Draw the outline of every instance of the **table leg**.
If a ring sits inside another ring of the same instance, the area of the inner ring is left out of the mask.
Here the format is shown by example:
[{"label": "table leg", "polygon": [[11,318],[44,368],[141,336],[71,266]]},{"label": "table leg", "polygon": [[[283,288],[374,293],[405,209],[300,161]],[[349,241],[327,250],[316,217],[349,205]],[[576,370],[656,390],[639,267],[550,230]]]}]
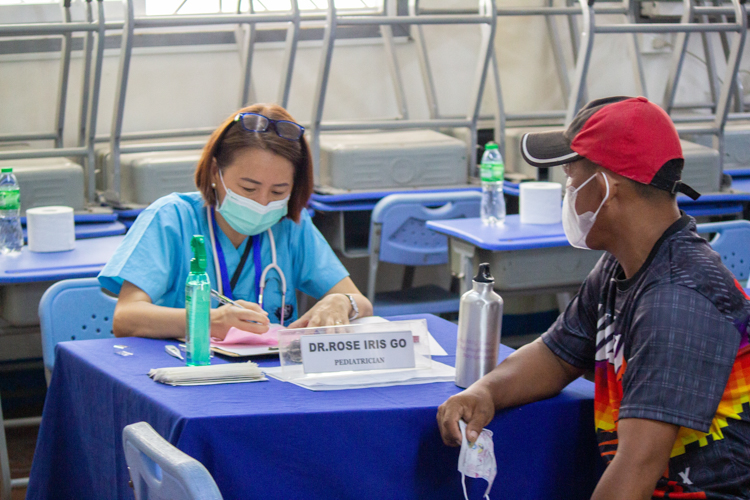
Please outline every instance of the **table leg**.
[{"label": "table leg", "polygon": [[472,281],[474,274],[473,260],[477,249],[472,245],[455,238],[450,238],[451,247],[453,252],[459,257],[459,272],[458,277],[460,281],[460,294],[462,295],[467,291],[472,289]]},{"label": "table leg", "polygon": [[0,466],[2,477],[2,488],[0,491],[0,500],[10,500],[11,496],[11,481],[10,470],[6,439],[5,428],[1,405],[0,408]]}]

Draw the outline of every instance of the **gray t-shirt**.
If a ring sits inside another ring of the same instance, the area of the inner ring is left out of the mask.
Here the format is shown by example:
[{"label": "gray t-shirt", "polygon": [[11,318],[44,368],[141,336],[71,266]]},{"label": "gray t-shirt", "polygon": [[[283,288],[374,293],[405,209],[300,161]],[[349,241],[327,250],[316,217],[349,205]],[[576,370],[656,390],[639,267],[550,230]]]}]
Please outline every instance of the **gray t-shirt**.
[{"label": "gray t-shirt", "polygon": [[657,485],[654,498],[698,498],[721,499],[750,498],[750,347],[747,342],[750,304],[742,288],[707,242],[696,234],[694,219],[684,215],[669,228],[655,245],[641,269],[629,279],[625,279],[621,266],[611,254],[605,254],[587,278],[578,294],[542,338],[546,345],[560,358],[576,367],[595,370],[595,425],[601,453],[608,464],[614,457],[617,449],[617,424],[620,418],[640,418],[661,421],[680,426],[667,471]]}]

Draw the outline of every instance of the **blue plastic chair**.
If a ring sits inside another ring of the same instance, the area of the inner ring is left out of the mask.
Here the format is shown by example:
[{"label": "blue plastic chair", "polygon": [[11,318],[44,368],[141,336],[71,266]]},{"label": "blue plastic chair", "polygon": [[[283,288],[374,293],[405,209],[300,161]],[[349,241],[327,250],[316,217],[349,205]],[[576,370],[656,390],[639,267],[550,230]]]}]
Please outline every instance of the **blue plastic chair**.
[{"label": "blue plastic chair", "polygon": [[182,452],[162,437],[147,422],[139,422],[125,426],[122,434],[123,446],[136,500],[221,500],[222,496],[214,480],[206,468],[197,460]]},{"label": "blue plastic chair", "polygon": [[[412,288],[413,266],[448,264],[448,238],[429,229],[424,224],[429,220],[435,220],[478,217],[480,212],[481,193],[477,191],[462,191],[427,193],[405,193],[386,196],[377,203],[372,212],[369,243],[370,260],[367,296],[373,304],[375,315],[385,316],[418,313],[438,313],[458,312],[460,296],[436,285],[428,285]],[[378,265],[380,261],[407,266],[402,289],[398,291],[375,293]]]},{"label": "blue plastic chair", "polygon": [[39,311],[44,364],[48,382],[55,362],[55,346],[60,341],[83,340],[113,337],[112,326],[112,319],[117,299],[104,294],[96,277],[64,280],[56,283],[46,290],[39,304]]},{"label": "blue plastic chair", "polygon": [[707,223],[697,225],[698,233],[702,234],[715,233],[709,242],[713,249],[720,254],[722,261],[727,268],[732,271],[737,279],[743,286],[747,286],[748,279],[750,275],[750,220],[736,220],[723,222]]}]

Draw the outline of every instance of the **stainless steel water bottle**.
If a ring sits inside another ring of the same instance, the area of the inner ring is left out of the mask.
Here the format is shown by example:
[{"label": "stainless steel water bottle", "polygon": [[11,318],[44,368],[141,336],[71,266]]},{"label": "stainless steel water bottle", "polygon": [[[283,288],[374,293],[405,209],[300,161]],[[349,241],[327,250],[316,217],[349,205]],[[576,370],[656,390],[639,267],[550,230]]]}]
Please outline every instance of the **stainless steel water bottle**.
[{"label": "stainless steel water bottle", "polygon": [[490,267],[488,263],[481,263],[477,274],[473,279],[473,289],[463,294],[460,304],[458,323],[458,331],[456,357],[456,373],[455,384],[462,388],[466,388],[492,370],[497,364],[498,351],[501,335],[503,304],[502,298],[493,290],[494,280],[490,272]]}]

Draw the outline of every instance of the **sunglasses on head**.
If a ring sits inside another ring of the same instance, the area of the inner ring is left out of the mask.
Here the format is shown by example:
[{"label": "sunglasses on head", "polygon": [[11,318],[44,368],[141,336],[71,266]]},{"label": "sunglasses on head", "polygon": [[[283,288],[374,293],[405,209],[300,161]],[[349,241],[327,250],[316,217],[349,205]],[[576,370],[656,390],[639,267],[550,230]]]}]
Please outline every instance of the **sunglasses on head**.
[{"label": "sunglasses on head", "polygon": [[292,141],[296,141],[300,139],[305,131],[304,127],[292,121],[271,119],[263,115],[256,113],[239,113],[234,117],[234,122],[239,122],[245,131],[252,132],[268,132],[271,128],[280,137]]}]

